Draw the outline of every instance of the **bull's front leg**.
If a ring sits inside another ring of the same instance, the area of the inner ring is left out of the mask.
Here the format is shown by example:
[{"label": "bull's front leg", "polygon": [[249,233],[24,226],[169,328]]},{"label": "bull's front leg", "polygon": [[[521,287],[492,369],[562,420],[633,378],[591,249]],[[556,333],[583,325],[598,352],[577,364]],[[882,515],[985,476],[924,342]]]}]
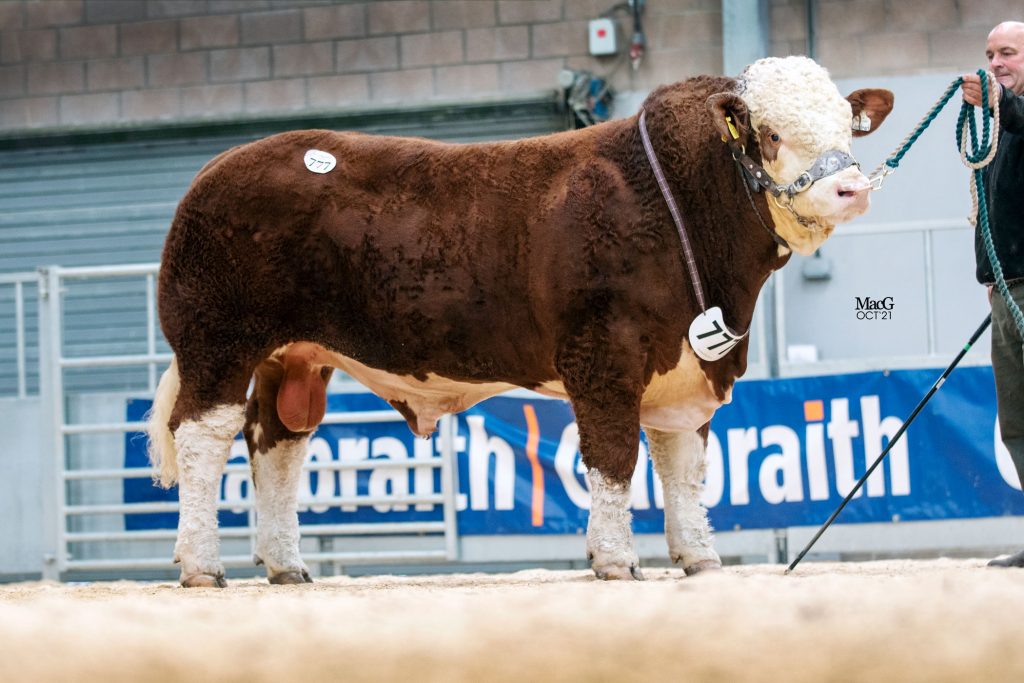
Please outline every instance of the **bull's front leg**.
[{"label": "bull's front leg", "polygon": [[587,530],[587,554],[596,575],[602,579],[643,579],[634,545],[631,527],[630,483],[638,458],[639,434],[639,407],[642,388],[641,370],[631,370],[622,360],[628,360],[628,352],[620,353],[609,352],[596,354],[603,360],[614,359],[618,362],[610,367],[599,362],[582,362],[573,368],[577,372],[564,372],[563,381],[571,400],[579,429],[581,453],[591,491],[591,507]]},{"label": "bull's front leg", "polygon": [[704,570],[721,568],[721,561],[714,548],[706,510],[700,503],[700,495],[706,470],[706,451],[707,428],[706,424],[699,432],[665,432],[645,427],[651,457],[662,484],[664,496],[665,531],[671,559],[682,566],[688,576]]},{"label": "bull's front leg", "polygon": [[587,553],[593,570],[598,578],[607,580],[620,579],[644,580],[634,546],[631,527],[632,515],[629,507],[630,495],[630,481],[611,478],[592,466],[587,473],[592,499],[587,531]]}]

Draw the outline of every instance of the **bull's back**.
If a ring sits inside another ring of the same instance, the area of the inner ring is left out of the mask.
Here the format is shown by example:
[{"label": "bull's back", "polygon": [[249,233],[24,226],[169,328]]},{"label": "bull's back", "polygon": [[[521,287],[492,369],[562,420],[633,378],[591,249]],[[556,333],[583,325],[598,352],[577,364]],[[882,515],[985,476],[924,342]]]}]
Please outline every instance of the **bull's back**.
[{"label": "bull's back", "polygon": [[[464,145],[326,131],[301,131],[282,134],[232,149],[211,161],[197,177],[182,202],[165,249],[161,291],[161,317],[194,324],[225,325],[229,320],[210,320],[214,313],[198,311],[200,304],[254,319],[233,322],[272,342],[312,339],[373,366],[415,372],[428,357],[440,369],[469,378],[505,377],[537,362],[539,322],[529,303],[538,263],[547,263],[551,256],[535,253],[541,242],[547,214],[557,213],[559,184],[581,156],[578,135],[565,135],[511,143]],[[310,148],[330,153],[338,162],[327,174],[308,171],[303,159]]]}]

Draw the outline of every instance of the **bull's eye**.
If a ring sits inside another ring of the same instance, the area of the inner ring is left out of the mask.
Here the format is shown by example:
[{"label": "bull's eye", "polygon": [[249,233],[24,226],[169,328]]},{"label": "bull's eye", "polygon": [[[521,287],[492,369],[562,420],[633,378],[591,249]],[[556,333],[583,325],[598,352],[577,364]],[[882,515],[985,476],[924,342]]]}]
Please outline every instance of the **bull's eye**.
[{"label": "bull's eye", "polygon": [[772,133],[770,137],[771,141],[776,143],[780,142],[780,136],[776,133]]}]

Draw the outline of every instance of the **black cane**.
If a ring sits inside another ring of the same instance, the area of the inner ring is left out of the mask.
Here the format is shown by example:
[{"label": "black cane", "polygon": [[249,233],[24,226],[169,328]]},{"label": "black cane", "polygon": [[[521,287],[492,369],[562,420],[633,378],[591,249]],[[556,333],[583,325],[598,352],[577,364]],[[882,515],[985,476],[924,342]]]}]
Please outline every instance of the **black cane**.
[{"label": "black cane", "polygon": [[789,574],[828,528],[877,467],[932,396],[942,385],[951,372],[991,323],[991,314],[989,314],[975,332],[953,361],[936,381],[908,418],[889,442],[887,446],[876,459],[833,513],[817,532],[811,540],[788,567],[784,573]]}]

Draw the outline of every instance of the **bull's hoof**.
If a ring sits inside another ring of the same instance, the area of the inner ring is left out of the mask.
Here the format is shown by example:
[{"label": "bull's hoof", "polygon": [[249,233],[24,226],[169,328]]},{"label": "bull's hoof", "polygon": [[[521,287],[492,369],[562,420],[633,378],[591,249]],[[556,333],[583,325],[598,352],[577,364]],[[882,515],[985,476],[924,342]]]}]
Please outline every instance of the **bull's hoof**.
[{"label": "bull's hoof", "polygon": [[186,588],[227,588],[227,583],[222,574],[215,575],[207,574],[197,574],[181,579],[181,585]]},{"label": "bull's hoof", "polygon": [[309,583],[314,583],[306,570],[301,571],[288,571],[279,573],[268,578],[269,583],[275,585],[291,585]]},{"label": "bull's hoof", "polygon": [[708,560],[702,560],[684,568],[684,571],[687,576],[692,576],[704,572],[708,572],[721,571],[722,567],[721,562],[717,560],[706,559]]},{"label": "bull's hoof", "polygon": [[1024,550],[1010,556],[997,558],[990,561],[987,566],[991,567],[1006,568],[1024,568]]},{"label": "bull's hoof", "polygon": [[632,565],[628,567],[614,566],[599,568],[594,568],[595,575],[599,579],[608,581],[613,580],[624,580],[628,581],[632,580],[641,581],[646,580],[638,565]]}]

